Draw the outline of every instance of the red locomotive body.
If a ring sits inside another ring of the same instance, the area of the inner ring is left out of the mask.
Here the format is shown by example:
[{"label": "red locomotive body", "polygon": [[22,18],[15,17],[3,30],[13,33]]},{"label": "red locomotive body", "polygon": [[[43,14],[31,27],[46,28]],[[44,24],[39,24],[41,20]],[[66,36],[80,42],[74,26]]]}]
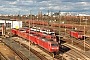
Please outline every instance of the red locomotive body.
[{"label": "red locomotive body", "polygon": [[70,32],[70,36],[71,36],[78,39],[83,39],[83,34],[82,36],[81,32],[73,30],[71,31]]},{"label": "red locomotive body", "polygon": [[13,29],[11,30],[12,34],[17,35],[18,31],[17,33],[18,29]]},{"label": "red locomotive body", "polygon": [[29,40],[34,43],[37,44],[38,44],[38,38],[40,38],[40,36],[36,34],[29,34],[28,36],[28,40]]},{"label": "red locomotive body", "polygon": [[45,38],[42,37],[38,39],[38,45],[42,47],[50,52],[58,52],[59,50],[59,46],[57,42],[55,42],[52,40]]}]

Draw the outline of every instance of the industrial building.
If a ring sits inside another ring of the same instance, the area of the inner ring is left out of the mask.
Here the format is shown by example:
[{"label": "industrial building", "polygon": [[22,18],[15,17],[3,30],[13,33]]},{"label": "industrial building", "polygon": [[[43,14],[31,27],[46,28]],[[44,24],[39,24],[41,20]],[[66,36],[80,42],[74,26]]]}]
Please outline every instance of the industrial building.
[{"label": "industrial building", "polygon": [[22,21],[10,20],[0,20],[0,29],[2,26],[6,26],[6,28],[17,28],[17,29],[22,27]]}]

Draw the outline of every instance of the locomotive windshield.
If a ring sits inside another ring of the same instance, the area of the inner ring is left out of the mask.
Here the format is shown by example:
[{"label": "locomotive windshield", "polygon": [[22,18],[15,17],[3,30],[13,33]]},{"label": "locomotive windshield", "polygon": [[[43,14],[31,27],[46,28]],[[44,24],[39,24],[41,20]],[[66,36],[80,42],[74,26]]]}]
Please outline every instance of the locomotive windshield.
[{"label": "locomotive windshield", "polygon": [[58,46],[58,44],[51,44],[51,46]]},{"label": "locomotive windshield", "polygon": [[51,38],[55,39],[57,37],[53,36]]},{"label": "locomotive windshield", "polygon": [[18,30],[21,31],[25,31],[23,30]]}]

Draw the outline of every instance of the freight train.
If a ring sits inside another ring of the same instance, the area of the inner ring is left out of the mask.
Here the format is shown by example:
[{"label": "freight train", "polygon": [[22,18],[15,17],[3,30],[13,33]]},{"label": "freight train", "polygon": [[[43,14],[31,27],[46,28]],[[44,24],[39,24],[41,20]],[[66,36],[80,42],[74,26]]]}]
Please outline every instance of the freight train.
[{"label": "freight train", "polygon": [[61,26],[59,27],[65,27],[70,29],[74,28],[73,29],[76,27],[70,24],[66,24],[60,23],[62,24],[56,23],[52,23],[40,21],[32,21],[26,20],[26,23],[30,23],[29,22],[32,24],[41,25],[49,26],[48,25],[50,26],[57,27]]},{"label": "freight train", "polygon": [[[22,29],[12,29],[12,34],[17,35],[21,37],[31,41],[32,42],[36,44],[49,51],[50,52],[54,52],[54,53],[59,51],[60,48],[59,47],[58,43],[54,41],[51,39],[45,38],[47,37],[43,37],[40,35],[35,33],[34,31],[34,33],[29,29],[31,28],[20,28]],[[27,29],[30,31],[28,32],[27,33]],[[42,32],[42,34],[43,34],[43,33]]]}]

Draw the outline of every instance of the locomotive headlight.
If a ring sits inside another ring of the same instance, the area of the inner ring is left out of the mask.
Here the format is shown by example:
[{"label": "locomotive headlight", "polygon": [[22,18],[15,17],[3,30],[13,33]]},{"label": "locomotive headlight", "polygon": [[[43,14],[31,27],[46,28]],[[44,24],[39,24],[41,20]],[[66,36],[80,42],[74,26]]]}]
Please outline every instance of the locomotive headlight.
[{"label": "locomotive headlight", "polygon": [[58,46],[57,49],[59,49]]},{"label": "locomotive headlight", "polygon": [[54,49],[53,47],[52,49]]}]

